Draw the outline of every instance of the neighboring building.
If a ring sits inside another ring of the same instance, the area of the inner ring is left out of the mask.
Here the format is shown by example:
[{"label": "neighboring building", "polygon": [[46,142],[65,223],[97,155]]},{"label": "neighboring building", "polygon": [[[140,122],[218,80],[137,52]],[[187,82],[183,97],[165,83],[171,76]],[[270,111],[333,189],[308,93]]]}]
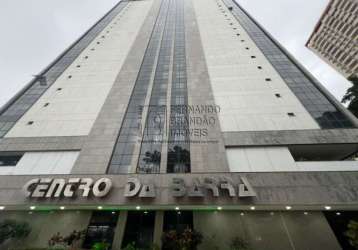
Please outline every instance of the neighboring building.
[{"label": "neighboring building", "polygon": [[328,5],[317,24],[306,45],[309,48],[325,61],[332,66],[347,78],[354,74],[358,74],[358,0],[331,0]]},{"label": "neighboring building", "polygon": [[[85,230],[84,248],[89,249],[95,242],[108,241],[114,249],[121,249],[133,241],[140,250],[154,243],[160,245],[163,232],[193,228],[205,236],[198,249],[228,249],[235,237],[248,241],[252,249],[264,250],[313,249],[350,249],[343,233],[349,221],[358,219],[358,162],[352,159],[358,149],[358,121],[237,4],[231,0],[144,0],[140,1],[122,1],[42,72],[0,111],[0,220],[8,218],[29,222],[32,228],[29,236],[14,243],[18,247],[45,248],[50,238],[58,232],[64,237],[74,230]],[[162,249],[173,249],[165,244]]]}]

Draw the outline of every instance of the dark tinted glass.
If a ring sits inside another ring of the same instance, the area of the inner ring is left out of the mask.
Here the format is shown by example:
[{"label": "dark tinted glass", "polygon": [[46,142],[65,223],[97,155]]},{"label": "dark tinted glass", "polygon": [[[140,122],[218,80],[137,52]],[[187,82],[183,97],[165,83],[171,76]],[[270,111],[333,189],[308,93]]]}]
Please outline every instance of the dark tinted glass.
[{"label": "dark tinted glass", "polygon": [[[151,81],[152,73],[155,66],[156,56],[161,46],[163,31],[165,27],[167,15],[169,8],[169,0],[164,0],[161,4],[160,10],[149,41],[136,81],[122,124],[118,138],[113,152],[111,161],[109,166],[108,173],[114,174],[127,173],[130,171],[135,146],[139,137],[141,129],[141,124],[144,108],[144,104],[147,94],[149,85]],[[151,153],[157,156],[156,152],[152,149]],[[160,151],[159,147],[155,148],[159,153]],[[153,133],[150,129],[148,134]],[[146,157],[145,154],[141,157]]]},{"label": "dark tinted glass", "polygon": [[154,226],[155,220],[155,212],[153,211],[144,212],[140,211],[129,211],[127,216],[127,220],[126,224],[125,231],[122,243],[122,248],[124,248],[130,244],[134,243],[137,249],[150,249],[153,241]]},{"label": "dark tinted glass", "polygon": [[23,155],[21,154],[17,154],[19,155],[0,155],[0,167],[5,166],[16,166],[18,162],[19,162]]},{"label": "dark tinted glass", "polygon": [[178,232],[182,232],[186,229],[193,229],[193,212],[191,211],[165,211],[164,215],[163,230],[165,232],[167,232],[173,230]]},{"label": "dark tinted glass", "polygon": [[90,222],[88,226],[83,244],[83,247],[87,249],[91,249],[95,243],[104,242],[110,245],[109,249],[111,249],[112,244],[115,231],[115,228],[117,224],[118,218],[118,212],[104,211],[95,211],[92,215]]},{"label": "dark tinted glass", "polygon": [[177,8],[176,17],[176,24],[174,48],[173,69],[171,95],[171,109],[169,127],[169,135],[167,163],[167,173],[183,173],[190,172],[190,161],[189,124],[185,121],[189,120],[188,113],[185,111],[188,104],[187,77],[186,66],[185,30],[184,23],[184,5],[183,1],[176,1]]},{"label": "dark tinted glass", "polygon": [[167,95],[170,69],[174,37],[174,33],[176,26],[176,1],[170,1],[167,17],[164,30],[156,69],[154,79],[150,102],[148,109],[142,143],[138,162],[137,171],[139,173],[160,173],[160,168],[162,145],[164,138],[165,126],[167,119]]}]

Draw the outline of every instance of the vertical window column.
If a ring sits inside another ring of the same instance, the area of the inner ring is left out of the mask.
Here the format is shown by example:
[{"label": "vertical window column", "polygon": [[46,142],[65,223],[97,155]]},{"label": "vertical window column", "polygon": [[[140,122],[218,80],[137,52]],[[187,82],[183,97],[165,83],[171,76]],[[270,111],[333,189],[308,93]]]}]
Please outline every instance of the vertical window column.
[{"label": "vertical window column", "polygon": [[169,126],[169,133],[167,171],[169,173],[183,173],[190,172],[190,153],[189,130],[189,126],[187,109],[188,99],[186,65],[185,37],[184,14],[184,2],[181,0],[176,1],[177,7],[174,52],[171,99],[171,110]]},{"label": "vertical window column", "polygon": [[155,66],[156,57],[161,44],[163,32],[168,12],[169,4],[169,0],[163,0],[161,5],[157,19],[153,29],[151,37],[146,50],[142,64],[140,68],[132,94],[123,120],[121,129],[113,152],[108,171],[111,174],[128,173],[130,169],[136,143],[139,137],[138,137],[140,130],[140,126],[143,113],[143,108],[152,76],[152,73]]},{"label": "vertical window column", "polygon": [[153,86],[146,119],[144,133],[138,162],[137,171],[139,173],[160,173],[161,153],[162,145],[164,137],[166,120],[166,116],[167,94],[169,78],[171,57],[172,57],[173,45],[174,40],[175,16],[176,7],[173,0],[170,0],[170,4],[168,16],[162,40]]}]

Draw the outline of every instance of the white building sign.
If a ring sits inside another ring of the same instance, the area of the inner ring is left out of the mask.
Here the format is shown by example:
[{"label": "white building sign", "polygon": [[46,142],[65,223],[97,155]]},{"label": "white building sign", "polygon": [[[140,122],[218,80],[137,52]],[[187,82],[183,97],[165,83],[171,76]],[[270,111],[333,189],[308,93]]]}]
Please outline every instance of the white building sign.
[{"label": "white building sign", "polygon": [[104,197],[108,194],[112,187],[112,181],[108,178],[101,178],[95,181],[91,178],[70,178],[66,180],[62,178],[36,178],[29,181],[24,185],[23,190],[27,197],[36,198],[53,198],[66,197],[70,198],[75,197],[77,190],[82,190],[82,197],[87,197],[91,194],[95,197]]}]

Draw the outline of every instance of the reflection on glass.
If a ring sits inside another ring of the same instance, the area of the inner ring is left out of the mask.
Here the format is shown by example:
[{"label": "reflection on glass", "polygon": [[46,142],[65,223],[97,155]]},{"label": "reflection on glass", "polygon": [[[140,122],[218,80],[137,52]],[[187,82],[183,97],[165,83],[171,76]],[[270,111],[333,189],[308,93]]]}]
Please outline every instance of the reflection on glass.
[{"label": "reflection on glass", "polygon": [[153,241],[154,228],[155,218],[155,211],[138,212],[140,211],[129,211],[127,216],[127,220],[124,234],[122,244],[122,249],[138,249],[142,250],[147,249],[151,249]]},{"label": "reflection on glass", "polygon": [[161,151],[165,130],[164,132],[167,110],[166,112],[167,94],[170,70],[170,64],[173,47],[174,33],[176,25],[175,18],[176,8],[175,1],[169,1],[168,15],[165,22],[165,26],[162,38],[157,65],[156,67],[152,90],[145,125],[143,138],[141,146],[137,170],[138,173],[160,173],[160,168]]},{"label": "reflection on glass", "polygon": [[137,172],[140,173],[158,173],[160,169],[161,155],[160,151],[154,150],[154,152],[147,151],[144,156],[145,157],[141,158],[141,162],[139,162]]},{"label": "reflection on glass", "polygon": [[118,213],[113,213],[110,211],[95,211],[92,215],[90,222],[86,231],[85,238],[83,243],[83,247],[87,249],[91,248],[96,243],[101,242],[109,244],[109,250],[112,244],[115,232],[116,225],[118,220]]},{"label": "reflection on glass", "polygon": [[169,149],[168,156],[168,170],[167,168],[168,173],[185,173],[190,172],[190,152],[186,149],[176,145],[171,149]]},{"label": "reflection on glass", "polygon": [[162,1],[160,11],[156,22],[154,26],[152,34],[142,62],[130,100],[125,114],[120,132],[117,140],[108,171],[108,173],[113,174],[128,173],[131,168],[131,161],[134,155],[134,149],[138,139],[138,135],[140,134],[140,126],[142,118],[145,101],[151,79],[153,69],[155,66],[156,57],[155,56],[160,49],[163,31],[165,27],[164,24],[166,20],[169,8],[169,1]]},{"label": "reflection on glass", "polygon": [[183,1],[176,1],[177,7],[176,19],[178,24],[175,34],[173,69],[171,95],[171,111],[170,118],[169,139],[168,150],[167,173],[183,173],[190,172],[190,164],[189,125],[184,122],[189,119],[188,115],[185,111],[186,107],[188,104],[188,97],[186,63],[185,31],[184,18],[184,6]]}]

